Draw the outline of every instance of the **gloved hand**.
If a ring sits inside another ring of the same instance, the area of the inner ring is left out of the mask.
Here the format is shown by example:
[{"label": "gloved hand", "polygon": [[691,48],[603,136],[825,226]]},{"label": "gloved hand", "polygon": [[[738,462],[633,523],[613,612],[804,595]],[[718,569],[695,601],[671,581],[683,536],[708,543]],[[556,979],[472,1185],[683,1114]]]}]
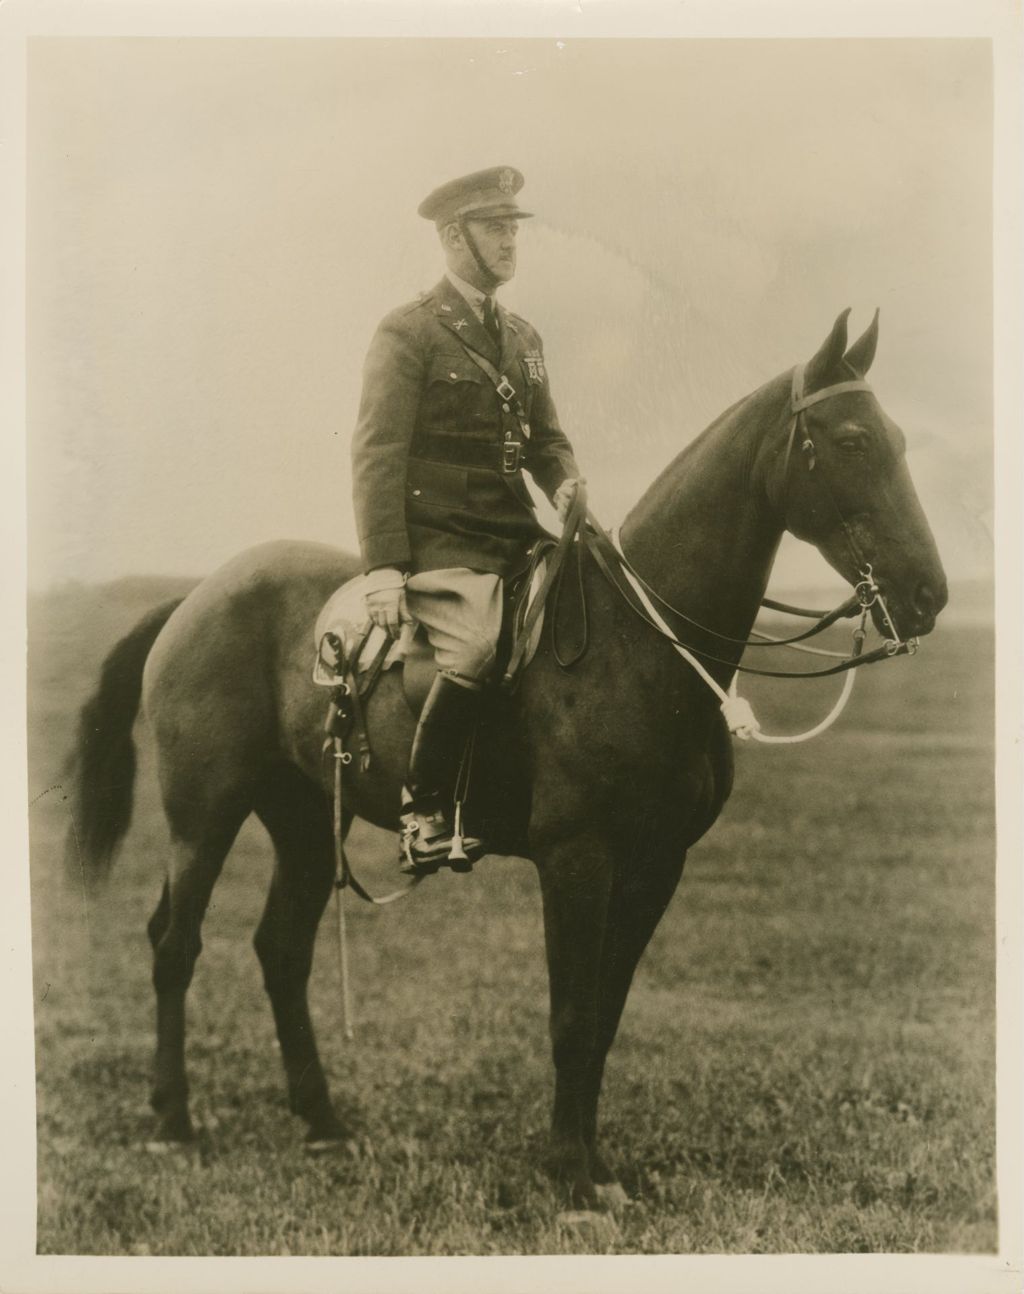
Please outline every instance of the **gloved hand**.
[{"label": "gloved hand", "polygon": [[364,594],[366,609],[371,620],[380,627],[387,630],[395,637],[399,636],[403,624],[412,622],[413,618],[408,611],[405,592],[406,574],[393,567],[379,567],[369,572],[365,577]]},{"label": "gloved hand", "polygon": [[565,479],[558,487],[553,497],[552,502],[560,521],[564,524],[567,518],[578,489],[581,484],[585,484],[585,478],[570,478]]}]

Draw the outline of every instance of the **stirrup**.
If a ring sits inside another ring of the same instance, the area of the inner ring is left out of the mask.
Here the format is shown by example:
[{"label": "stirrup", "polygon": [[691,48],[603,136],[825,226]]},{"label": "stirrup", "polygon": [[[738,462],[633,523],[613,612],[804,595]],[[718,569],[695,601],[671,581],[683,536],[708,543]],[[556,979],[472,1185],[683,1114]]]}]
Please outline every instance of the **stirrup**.
[{"label": "stirrup", "polygon": [[455,828],[450,825],[444,812],[438,809],[426,813],[406,808],[401,820],[400,845],[400,871],[407,875],[420,876],[431,875],[446,865],[456,872],[469,872],[484,852],[483,842],[479,838],[463,835],[461,828],[461,805],[456,805]]}]

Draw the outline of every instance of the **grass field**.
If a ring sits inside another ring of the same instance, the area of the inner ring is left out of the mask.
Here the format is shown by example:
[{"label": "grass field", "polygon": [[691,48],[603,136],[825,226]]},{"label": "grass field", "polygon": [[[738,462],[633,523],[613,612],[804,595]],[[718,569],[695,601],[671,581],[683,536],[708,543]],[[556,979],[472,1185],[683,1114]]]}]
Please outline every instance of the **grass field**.
[{"label": "grass field", "polygon": [[[324,920],[310,995],[338,1104],[354,1109],[361,1131],[349,1154],[317,1162],[303,1156],[300,1124],[287,1113],[281,1069],[251,941],[269,874],[270,845],[255,824],[243,830],[214,896],[190,1001],[189,1059],[199,1152],[154,1156],[142,1148],[153,1127],[147,1104],[153,1013],[145,924],[159,892],[164,830],[144,741],[135,820],[106,901],[90,908],[62,885],[60,859],[68,812],[59,781],[75,713],[106,650],[166,589],[138,580],[35,600],[31,608],[30,765],[39,1156],[38,1249],[45,1253],[229,1255],[989,1251],[997,1244],[994,1169],[994,936],[991,631],[976,627],[940,629],[918,657],[866,671],[839,726],[815,742],[791,748],[738,747],[737,789],[717,827],[691,854],[681,886],[641,965],[608,1070],[603,1107],[606,1145],[631,1197],[615,1229],[588,1236],[559,1227],[560,1200],[534,1166],[546,1126],[551,1085],[539,892],[532,866],[519,859],[488,860],[470,877],[440,876],[394,909],[349,908],[359,1031],[353,1046],[341,1039],[332,921]],[[835,684],[747,687],[767,731],[798,730],[826,709]],[[367,830],[354,834],[352,855],[371,884],[387,885],[393,868],[391,840]]]}]

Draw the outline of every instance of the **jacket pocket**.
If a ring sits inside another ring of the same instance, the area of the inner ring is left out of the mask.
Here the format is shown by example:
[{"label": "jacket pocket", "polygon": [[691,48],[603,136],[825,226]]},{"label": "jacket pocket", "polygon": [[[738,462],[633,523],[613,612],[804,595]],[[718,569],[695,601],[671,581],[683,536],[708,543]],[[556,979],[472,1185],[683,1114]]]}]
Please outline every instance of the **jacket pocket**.
[{"label": "jacket pocket", "polygon": [[497,420],[497,402],[493,390],[484,373],[466,356],[443,354],[432,357],[428,369],[419,422],[427,430],[457,430],[468,434],[479,433]]},{"label": "jacket pocket", "polygon": [[463,510],[468,506],[468,473],[466,468],[420,459],[410,458],[408,462],[406,490],[407,501],[411,506],[422,505]]},{"label": "jacket pocket", "polygon": [[479,366],[465,355],[441,354],[431,358],[427,376],[428,384],[438,383],[450,387],[466,382],[481,385],[489,381]]}]

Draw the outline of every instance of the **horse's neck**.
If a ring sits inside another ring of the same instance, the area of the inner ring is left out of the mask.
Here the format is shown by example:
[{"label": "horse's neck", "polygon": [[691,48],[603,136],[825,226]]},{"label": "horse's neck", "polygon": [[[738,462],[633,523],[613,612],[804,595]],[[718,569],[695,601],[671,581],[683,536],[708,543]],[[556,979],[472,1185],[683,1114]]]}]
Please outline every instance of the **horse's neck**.
[{"label": "horse's neck", "polygon": [[[733,637],[746,638],[763,597],[782,531],[756,479],[755,462],[764,437],[778,423],[783,386],[775,381],[733,407],[676,458],[647,491],[621,527],[621,543],[631,563],[658,594],[703,625]],[[719,643],[713,653],[735,660],[739,652]]]}]

